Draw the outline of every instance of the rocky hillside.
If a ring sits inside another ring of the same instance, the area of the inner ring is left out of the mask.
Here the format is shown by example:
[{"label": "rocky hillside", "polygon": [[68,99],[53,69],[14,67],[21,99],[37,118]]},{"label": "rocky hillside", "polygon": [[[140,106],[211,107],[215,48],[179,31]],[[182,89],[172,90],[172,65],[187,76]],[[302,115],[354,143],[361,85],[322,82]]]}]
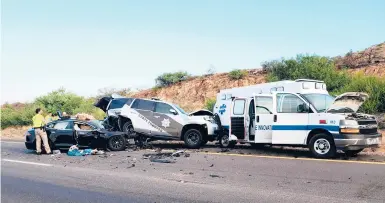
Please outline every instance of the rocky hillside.
[{"label": "rocky hillside", "polygon": [[377,45],[372,46],[362,51],[356,52],[351,52],[353,51],[348,52],[345,56],[341,56],[335,57],[336,64],[338,68],[342,69],[343,68],[349,68],[349,72],[355,72],[362,71],[368,75],[372,75],[381,77],[385,77],[385,42]]},{"label": "rocky hillside", "polygon": [[175,103],[179,105],[187,111],[191,111],[199,109],[204,107],[205,102],[209,99],[215,98],[220,89],[223,89],[235,87],[244,86],[266,82],[266,74],[259,70],[248,70],[248,75],[241,79],[237,80],[233,80],[230,78],[228,73],[222,73],[210,75],[206,76],[196,77],[190,79],[168,87],[157,89],[152,89],[141,91],[135,94],[134,97],[145,98],[157,97],[167,101]]},{"label": "rocky hillside", "polygon": [[[204,107],[205,102],[209,99],[215,98],[217,93],[221,89],[244,86],[266,82],[266,74],[260,69],[256,69],[252,70],[248,70],[249,75],[239,80],[231,80],[228,73],[223,73],[206,76],[196,77],[190,79],[168,87],[157,89],[157,88],[141,91],[133,95],[134,97],[147,98],[156,97],[179,105],[188,111],[196,110]],[[368,75],[372,75],[385,78],[385,43],[382,43],[368,48],[363,51],[357,52],[350,52],[343,56],[335,57],[336,64],[339,69],[348,68],[348,72],[355,73],[361,71]]]}]

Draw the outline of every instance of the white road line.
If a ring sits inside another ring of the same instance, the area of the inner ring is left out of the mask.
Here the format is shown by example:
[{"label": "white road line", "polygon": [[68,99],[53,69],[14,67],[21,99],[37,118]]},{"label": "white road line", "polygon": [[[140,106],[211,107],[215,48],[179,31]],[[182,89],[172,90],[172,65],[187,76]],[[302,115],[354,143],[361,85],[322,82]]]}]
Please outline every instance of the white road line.
[{"label": "white road line", "polygon": [[5,143],[14,144],[23,144],[24,142],[10,141],[1,141],[1,143]]},{"label": "white road line", "polygon": [[17,163],[27,164],[34,165],[45,166],[49,167],[54,165],[51,164],[47,164],[41,163],[31,162],[23,161],[8,159],[2,159],[2,161]]}]

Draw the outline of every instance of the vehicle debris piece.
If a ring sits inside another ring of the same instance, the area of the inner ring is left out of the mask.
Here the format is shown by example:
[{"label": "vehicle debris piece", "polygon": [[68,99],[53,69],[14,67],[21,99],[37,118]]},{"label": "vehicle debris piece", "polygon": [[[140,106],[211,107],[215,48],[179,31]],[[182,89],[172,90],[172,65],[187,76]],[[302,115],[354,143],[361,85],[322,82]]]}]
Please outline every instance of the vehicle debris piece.
[{"label": "vehicle debris piece", "polygon": [[105,152],[100,152],[96,149],[89,149],[79,150],[79,149],[76,145],[72,145],[69,149],[67,153],[68,156],[78,156],[93,155],[102,154]]},{"label": "vehicle debris piece", "polygon": [[215,175],[214,174],[210,174],[210,177],[215,178],[225,178],[223,176]]},{"label": "vehicle debris piece", "polygon": [[61,154],[60,150],[53,150],[52,152],[54,155]]}]

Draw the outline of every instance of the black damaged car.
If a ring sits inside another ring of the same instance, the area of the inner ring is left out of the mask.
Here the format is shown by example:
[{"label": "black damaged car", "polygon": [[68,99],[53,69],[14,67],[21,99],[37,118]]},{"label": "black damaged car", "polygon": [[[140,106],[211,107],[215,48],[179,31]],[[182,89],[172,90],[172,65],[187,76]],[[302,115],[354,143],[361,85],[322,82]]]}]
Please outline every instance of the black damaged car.
[{"label": "black damaged car", "polygon": [[[47,124],[45,129],[48,136],[49,143],[51,150],[58,149],[67,149],[73,145],[77,144],[79,148],[89,148],[108,149],[112,151],[118,151],[125,150],[128,141],[128,137],[125,133],[121,132],[115,132],[106,130],[99,120],[84,121],[73,119],[60,119]],[[26,148],[30,150],[36,150],[36,146],[35,135],[34,129],[31,128],[26,132],[25,137],[26,140],[25,143]],[[41,148],[44,150],[44,147]]]}]

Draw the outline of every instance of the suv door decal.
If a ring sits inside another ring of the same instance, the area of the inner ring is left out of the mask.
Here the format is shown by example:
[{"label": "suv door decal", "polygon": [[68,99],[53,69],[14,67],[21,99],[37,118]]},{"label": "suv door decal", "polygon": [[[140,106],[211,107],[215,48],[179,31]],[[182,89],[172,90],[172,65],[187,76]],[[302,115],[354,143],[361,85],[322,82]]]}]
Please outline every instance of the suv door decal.
[{"label": "suv door decal", "polygon": [[141,114],[146,112],[142,111],[142,113],[140,112],[136,109],[131,112],[136,113],[137,113],[138,117],[145,121],[148,124],[154,128],[161,132],[165,133],[167,132],[155,124],[148,118],[145,115]]}]

